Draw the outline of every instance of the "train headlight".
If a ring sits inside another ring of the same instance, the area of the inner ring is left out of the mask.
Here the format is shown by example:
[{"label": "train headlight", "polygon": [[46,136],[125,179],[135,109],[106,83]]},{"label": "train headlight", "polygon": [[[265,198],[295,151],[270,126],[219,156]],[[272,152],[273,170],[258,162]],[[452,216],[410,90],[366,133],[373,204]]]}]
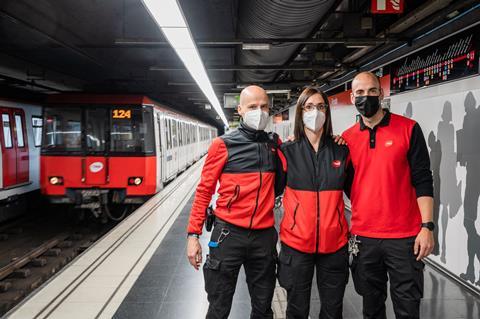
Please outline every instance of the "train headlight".
[{"label": "train headlight", "polygon": [[128,180],[128,184],[131,185],[139,186],[143,181],[142,177],[130,177]]},{"label": "train headlight", "polygon": [[55,185],[62,185],[63,183],[63,178],[61,178],[63,177],[53,176],[49,178],[49,180],[50,184]]}]

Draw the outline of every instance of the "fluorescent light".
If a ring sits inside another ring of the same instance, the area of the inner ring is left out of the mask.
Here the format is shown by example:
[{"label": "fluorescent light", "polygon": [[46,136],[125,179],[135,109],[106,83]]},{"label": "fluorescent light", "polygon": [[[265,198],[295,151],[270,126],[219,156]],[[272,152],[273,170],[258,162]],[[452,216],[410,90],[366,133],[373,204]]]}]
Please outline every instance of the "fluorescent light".
[{"label": "fluorescent light", "polygon": [[228,128],[228,123],[212,85],[209,79],[202,61],[194,42],[187,24],[183,16],[180,6],[176,0],[142,0],[145,6],[160,28],[166,38],[195,81],[216,111],[223,122]]},{"label": "fluorescent light", "polygon": [[348,44],[347,43],[346,48],[365,48],[370,46],[372,45],[358,44]]},{"label": "fluorescent light", "polygon": [[270,44],[266,43],[243,43],[242,45],[242,49],[245,50],[270,50],[271,46]]},{"label": "fluorescent light", "polygon": [[266,90],[266,93],[269,94],[286,94],[290,93],[291,90],[287,89],[280,89],[276,90]]},{"label": "fluorescent light", "polygon": [[176,0],[143,0],[144,4],[156,22],[161,28],[188,28],[180,8]]},{"label": "fluorescent light", "polygon": [[195,50],[195,46],[190,36],[189,28],[162,28],[163,33],[169,41],[171,45],[174,49],[188,49]]}]

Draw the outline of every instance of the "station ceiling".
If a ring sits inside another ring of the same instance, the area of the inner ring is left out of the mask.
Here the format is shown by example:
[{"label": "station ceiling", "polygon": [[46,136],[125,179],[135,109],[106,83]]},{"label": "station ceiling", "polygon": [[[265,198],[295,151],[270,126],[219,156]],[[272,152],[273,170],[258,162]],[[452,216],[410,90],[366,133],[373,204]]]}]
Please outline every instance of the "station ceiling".
[{"label": "station ceiling", "polygon": [[[405,9],[403,14],[374,15],[370,13],[370,0],[178,0],[181,6],[211,81],[221,103],[224,93],[237,93],[248,84],[259,84],[274,92],[273,112],[278,112],[291,104],[304,86],[313,84],[332,89],[342,77],[362,68],[365,63],[378,57],[413,39],[471,8],[477,1],[432,0],[428,1],[405,0]],[[1,0],[0,5],[0,94],[42,99],[47,94],[74,91],[102,93],[132,93],[145,94],[169,106],[220,127],[222,123],[213,109],[205,109],[208,102],[161,33],[140,0],[35,0]],[[224,109],[229,121],[238,119],[234,109]],[[254,44],[268,50],[246,50],[242,46]],[[442,34],[431,34],[431,41]]]}]

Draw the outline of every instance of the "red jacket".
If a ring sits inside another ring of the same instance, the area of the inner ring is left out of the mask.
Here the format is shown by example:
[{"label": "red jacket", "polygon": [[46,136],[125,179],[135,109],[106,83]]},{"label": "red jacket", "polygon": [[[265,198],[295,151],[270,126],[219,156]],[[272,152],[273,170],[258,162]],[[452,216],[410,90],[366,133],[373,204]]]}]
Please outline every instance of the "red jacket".
[{"label": "red jacket", "polygon": [[187,231],[191,233],[201,234],[206,215],[206,210],[214,193],[218,182],[221,182],[218,191],[219,196],[216,202],[215,216],[231,224],[248,229],[262,229],[271,227],[275,224],[273,210],[275,197],[274,190],[277,146],[279,142],[278,137],[263,132],[250,129],[242,123],[240,127],[230,133],[213,140],[208,153],[202,172],[201,180],[197,188]]},{"label": "red jacket", "polygon": [[343,191],[347,180],[347,170],[349,166],[349,155],[347,146],[338,146],[328,137],[316,154],[306,137],[298,141],[281,144],[279,155],[282,162],[286,185],[285,193],[283,199],[284,215],[281,223],[280,238],[283,243],[297,250],[307,253],[331,253],[337,251],[347,243],[348,225],[344,213]]}]

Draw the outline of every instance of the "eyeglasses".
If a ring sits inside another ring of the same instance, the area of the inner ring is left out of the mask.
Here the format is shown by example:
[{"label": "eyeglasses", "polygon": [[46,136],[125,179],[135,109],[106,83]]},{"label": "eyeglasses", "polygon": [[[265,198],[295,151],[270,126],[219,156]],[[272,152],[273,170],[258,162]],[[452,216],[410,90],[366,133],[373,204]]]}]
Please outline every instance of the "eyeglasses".
[{"label": "eyeglasses", "polygon": [[326,111],[328,107],[328,105],[324,103],[316,104],[309,104],[311,103],[307,104],[302,107],[304,111],[313,111],[315,108],[320,111]]}]

